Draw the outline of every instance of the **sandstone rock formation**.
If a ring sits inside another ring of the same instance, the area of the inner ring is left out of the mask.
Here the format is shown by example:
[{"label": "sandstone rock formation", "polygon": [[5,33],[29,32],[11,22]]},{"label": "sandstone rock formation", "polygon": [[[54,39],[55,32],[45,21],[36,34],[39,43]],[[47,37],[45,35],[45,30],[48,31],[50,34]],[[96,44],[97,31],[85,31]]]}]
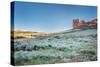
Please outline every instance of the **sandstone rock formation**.
[{"label": "sandstone rock formation", "polygon": [[74,19],[73,22],[73,28],[75,29],[80,28],[84,29],[82,28],[97,28],[97,19],[93,19],[93,20],[87,22],[83,20],[78,19]]}]

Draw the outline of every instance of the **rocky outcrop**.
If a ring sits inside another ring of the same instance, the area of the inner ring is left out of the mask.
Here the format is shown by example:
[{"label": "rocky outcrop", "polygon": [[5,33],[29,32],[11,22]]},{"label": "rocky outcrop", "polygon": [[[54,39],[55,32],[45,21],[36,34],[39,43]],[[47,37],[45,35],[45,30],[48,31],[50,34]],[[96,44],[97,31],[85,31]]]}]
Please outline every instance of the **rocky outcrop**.
[{"label": "rocky outcrop", "polygon": [[73,27],[74,29],[79,28],[83,28],[81,29],[86,28],[97,28],[97,19],[93,19],[93,20],[87,22],[83,20],[78,19],[74,19],[73,22]]}]

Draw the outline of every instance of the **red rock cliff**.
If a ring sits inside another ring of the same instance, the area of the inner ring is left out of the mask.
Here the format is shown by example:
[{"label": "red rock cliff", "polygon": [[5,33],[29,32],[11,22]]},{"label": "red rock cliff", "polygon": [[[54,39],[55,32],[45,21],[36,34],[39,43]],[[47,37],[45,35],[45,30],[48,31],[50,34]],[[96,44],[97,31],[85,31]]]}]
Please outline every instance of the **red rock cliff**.
[{"label": "red rock cliff", "polygon": [[97,28],[97,19],[93,19],[93,20],[87,22],[83,20],[78,19],[74,19],[73,22],[73,26],[74,30],[76,28]]}]

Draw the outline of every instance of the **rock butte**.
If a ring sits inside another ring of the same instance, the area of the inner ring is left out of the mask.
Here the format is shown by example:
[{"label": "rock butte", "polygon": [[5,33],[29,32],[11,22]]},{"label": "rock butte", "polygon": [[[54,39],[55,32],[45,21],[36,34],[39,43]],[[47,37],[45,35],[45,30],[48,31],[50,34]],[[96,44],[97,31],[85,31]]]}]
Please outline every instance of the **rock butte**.
[{"label": "rock butte", "polygon": [[82,28],[97,28],[97,19],[94,19],[90,21],[87,21],[87,22],[83,20],[78,19],[74,19],[73,22],[73,29]]}]

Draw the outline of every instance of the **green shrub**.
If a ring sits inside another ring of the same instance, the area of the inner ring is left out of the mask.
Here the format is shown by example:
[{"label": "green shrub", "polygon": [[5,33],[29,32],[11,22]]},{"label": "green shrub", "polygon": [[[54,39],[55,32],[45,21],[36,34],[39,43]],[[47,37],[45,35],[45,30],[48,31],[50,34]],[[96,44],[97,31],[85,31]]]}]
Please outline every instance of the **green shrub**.
[{"label": "green shrub", "polygon": [[92,61],[96,61],[97,60],[97,56],[95,52],[95,51],[88,50],[85,50],[81,51],[81,53],[82,55],[87,57],[88,59],[88,60]]},{"label": "green shrub", "polygon": [[56,36],[53,38],[60,39],[60,36]]}]

